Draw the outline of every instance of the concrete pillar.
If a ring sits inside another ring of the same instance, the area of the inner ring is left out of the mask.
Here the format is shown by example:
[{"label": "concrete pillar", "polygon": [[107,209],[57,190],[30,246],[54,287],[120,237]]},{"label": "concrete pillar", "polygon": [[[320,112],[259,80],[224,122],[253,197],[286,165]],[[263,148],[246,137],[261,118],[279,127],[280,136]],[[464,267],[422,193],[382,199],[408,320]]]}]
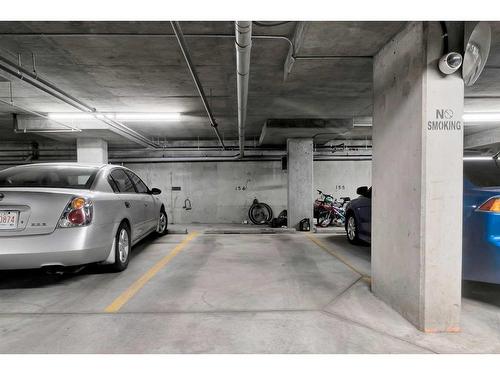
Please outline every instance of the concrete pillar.
[{"label": "concrete pillar", "polygon": [[293,138],[287,140],[288,163],[287,168],[288,172],[287,207],[288,228],[297,228],[300,221],[305,218],[309,218],[312,226],[313,213],[313,140],[310,138]]},{"label": "concrete pillar", "polygon": [[462,202],[463,168],[463,136],[462,117],[464,97],[464,85],[459,73],[445,77],[437,70],[438,60],[442,53],[441,31],[438,22],[411,22],[374,57],[373,180],[372,217],[372,291],[424,332],[454,332],[458,330],[461,305]]},{"label": "concrete pillar", "polygon": [[108,146],[106,141],[98,138],[77,138],[77,161],[81,163],[85,163],[108,164]]}]

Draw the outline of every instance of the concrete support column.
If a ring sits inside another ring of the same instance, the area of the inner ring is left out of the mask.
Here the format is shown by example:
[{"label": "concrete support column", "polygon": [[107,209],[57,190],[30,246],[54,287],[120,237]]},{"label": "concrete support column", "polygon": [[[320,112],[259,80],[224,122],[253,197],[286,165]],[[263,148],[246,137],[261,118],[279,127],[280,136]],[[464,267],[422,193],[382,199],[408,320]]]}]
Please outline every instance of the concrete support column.
[{"label": "concrete support column", "polygon": [[372,291],[424,332],[454,332],[458,330],[461,305],[462,203],[463,175],[463,134],[462,119],[464,96],[464,85],[459,73],[447,76],[442,75],[437,68],[439,58],[442,54],[442,33],[438,22],[411,22],[374,57],[373,180],[372,217]]},{"label": "concrete support column", "polygon": [[81,163],[85,163],[108,164],[108,147],[107,142],[101,139],[97,138],[77,138],[77,161]]},{"label": "concrete support column", "polygon": [[309,218],[312,226],[313,213],[313,140],[310,138],[293,138],[287,140],[288,165],[287,166],[288,174],[287,205],[288,228],[297,228],[300,221],[305,218]]}]

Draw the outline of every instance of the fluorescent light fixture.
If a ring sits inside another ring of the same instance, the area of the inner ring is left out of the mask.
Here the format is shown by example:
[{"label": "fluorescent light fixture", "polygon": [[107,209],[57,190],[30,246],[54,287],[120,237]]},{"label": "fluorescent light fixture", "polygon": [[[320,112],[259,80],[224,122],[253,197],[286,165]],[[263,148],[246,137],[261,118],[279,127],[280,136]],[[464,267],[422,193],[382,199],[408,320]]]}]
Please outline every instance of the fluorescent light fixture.
[{"label": "fluorescent light fixture", "polygon": [[91,119],[94,117],[90,114],[86,113],[49,113],[48,116],[50,119],[57,120],[80,120]]},{"label": "fluorescent light fixture", "polygon": [[179,113],[116,113],[116,120],[127,121],[172,121],[179,120],[182,114]]},{"label": "fluorescent light fixture", "polygon": [[478,161],[483,160],[492,160],[492,156],[467,156],[463,157],[463,160],[476,160]]},{"label": "fluorescent light fixture", "polygon": [[83,120],[102,119],[106,118],[113,119],[115,115],[113,114],[102,114],[80,113],[49,113],[48,115],[49,119],[58,120]]},{"label": "fluorescent light fixture", "polygon": [[100,113],[96,114],[88,113],[81,113],[70,112],[66,113],[48,113],[48,118],[55,120],[82,120],[105,119],[115,119],[121,121],[171,121],[180,120],[182,114],[178,113]]},{"label": "fluorescent light fixture", "polygon": [[464,113],[462,118],[464,122],[468,123],[483,122],[500,122],[500,113],[498,112],[489,112],[483,113],[475,112],[472,112],[468,113]]}]

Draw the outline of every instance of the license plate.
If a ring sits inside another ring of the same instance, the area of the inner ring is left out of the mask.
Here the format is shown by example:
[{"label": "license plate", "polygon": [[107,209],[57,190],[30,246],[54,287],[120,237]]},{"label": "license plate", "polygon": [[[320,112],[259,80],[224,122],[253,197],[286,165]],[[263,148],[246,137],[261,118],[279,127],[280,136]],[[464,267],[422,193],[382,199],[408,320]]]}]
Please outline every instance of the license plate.
[{"label": "license plate", "polygon": [[18,221],[19,211],[9,211],[3,210],[5,211],[0,211],[0,230],[13,229],[17,229],[18,223]]}]

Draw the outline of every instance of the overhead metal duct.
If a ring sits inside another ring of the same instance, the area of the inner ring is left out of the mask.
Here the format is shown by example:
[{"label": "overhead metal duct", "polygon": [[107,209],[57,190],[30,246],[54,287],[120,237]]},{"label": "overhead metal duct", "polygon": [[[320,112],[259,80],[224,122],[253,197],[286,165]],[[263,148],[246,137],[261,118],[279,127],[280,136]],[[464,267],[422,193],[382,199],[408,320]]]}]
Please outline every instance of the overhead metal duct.
[{"label": "overhead metal duct", "polygon": [[245,133],[245,129],[247,113],[248,89],[250,65],[252,38],[252,21],[235,21],[236,51],[237,81],[238,120],[239,147],[240,151],[240,157],[244,157]]}]

